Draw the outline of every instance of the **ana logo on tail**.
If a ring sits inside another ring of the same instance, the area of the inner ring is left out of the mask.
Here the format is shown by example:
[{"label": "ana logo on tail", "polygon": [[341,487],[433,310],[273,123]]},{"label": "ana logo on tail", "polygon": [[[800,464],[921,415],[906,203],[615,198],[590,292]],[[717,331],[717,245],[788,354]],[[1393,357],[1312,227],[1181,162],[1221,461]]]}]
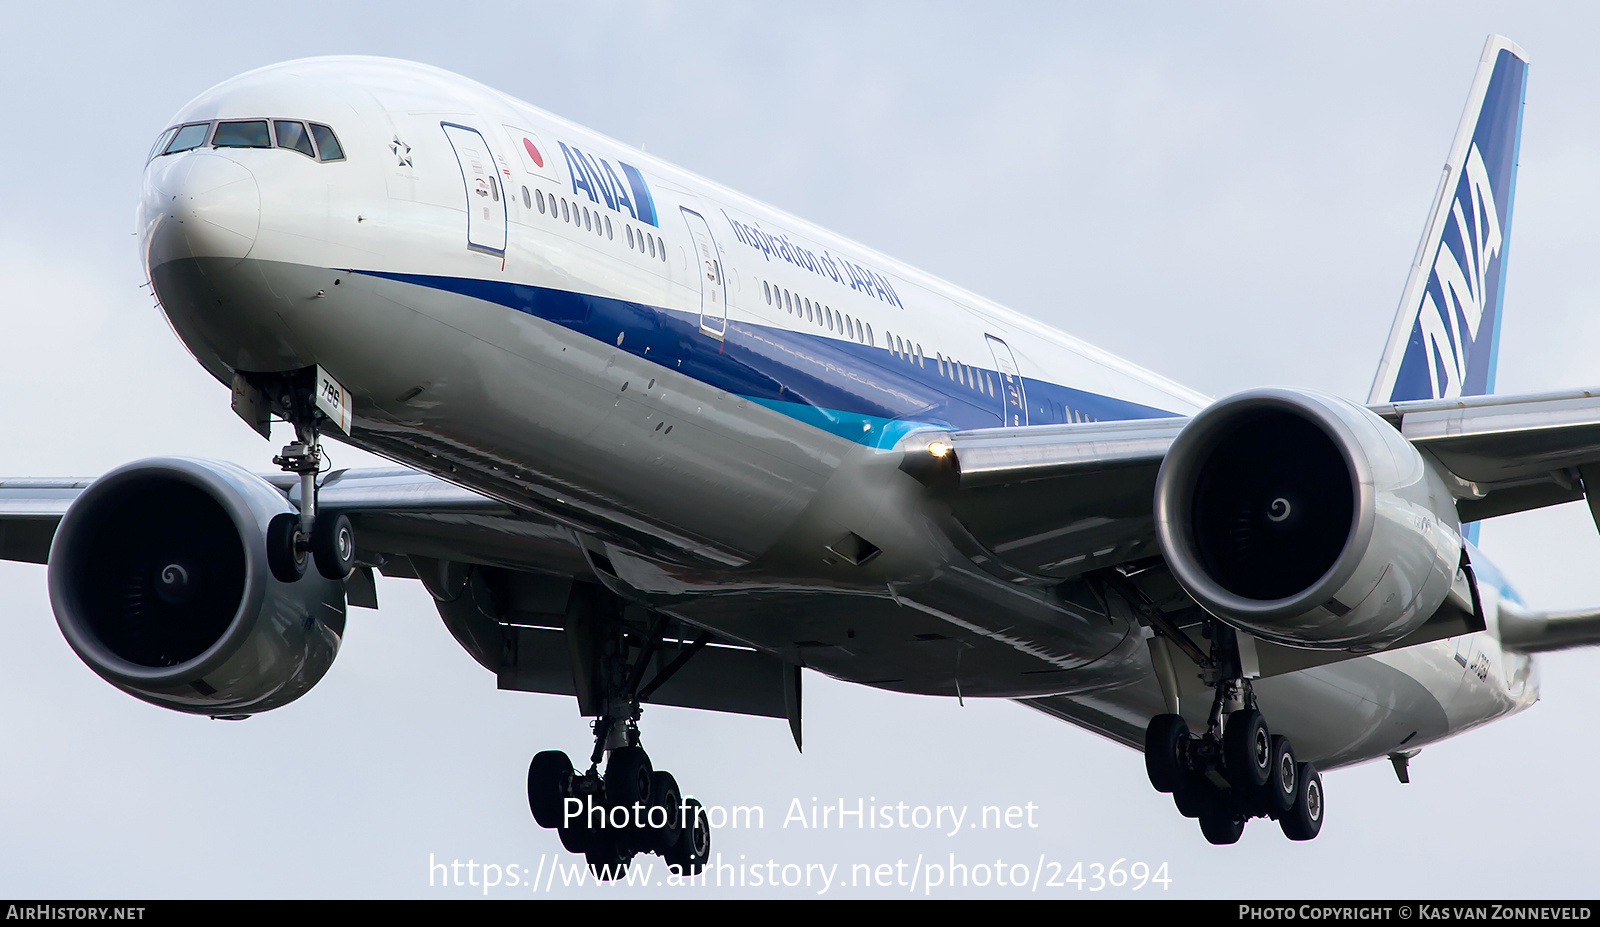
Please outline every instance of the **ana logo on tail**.
[{"label": "ana logo on tail", "polygon": [[1525,54],[1506,38],[1491,36],[1486,46],[1418,251],[1368,400],[1374,403],[1479,395],[1493,391],[1527,65]]},{"label": "ana logo on tail", "polygon": [[[1466,162],[1461,192],[1454,198],[1449,226],[1443,236],[1424,297],[1415,333],[1423,341],[1427,371],[1433,399],[1461,396],[1472,351],[1477,340],[1487,298],[1485,287],[1489,263],[1501,256],[1503,235],[1493,192],[1479,148],[1473,144]],[[1401,379],[1405,379],[1405,368],[1402,364]],[[1464,215],[1464,205],[1471,216]]]}]

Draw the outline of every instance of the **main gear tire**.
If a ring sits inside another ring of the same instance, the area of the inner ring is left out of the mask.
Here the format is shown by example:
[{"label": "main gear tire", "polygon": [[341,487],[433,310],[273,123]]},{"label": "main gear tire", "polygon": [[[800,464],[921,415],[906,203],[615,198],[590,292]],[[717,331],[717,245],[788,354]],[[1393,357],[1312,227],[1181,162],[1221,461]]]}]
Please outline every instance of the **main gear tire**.
[{"label": "main gear tire", "polygon": [[1298,779],[1294,803],[1290,811],[1283,816],[1279,822],[1285,836],[1292,840],[1303,841],[1314,839],[1320,832],[1325,813],[1324,793],[1320,773],[1310,763],[1301,763],[1297,768]]},{"label": "main gear tire", "polygon": [[527,786],[529,806],[535,820],[541,827],[556,828],[562,823],[563,801],[566,796],[568,784],[574,771],[570,758],[563,751],[543,751],[533,757],[528,771]]},{"label": "main gear tire", "polygon": [[1272,755],[1271,735],[1259,711],[1247,708],[1231,713],[1228,717],[1223,739],[1223,759],[1228,781],[1244,795],[1254,795],[1267,784],[1270,776]]},{"label": "main gear tire", "polygon": [[1186,773],[1181,751],[1191,736],[1186,721],[1178,714],[1164,714],[1153,717],[1147,726],[1144,752],[1147,775],[1153,787],[1161,793],[1172,793],[1179,787]]}]

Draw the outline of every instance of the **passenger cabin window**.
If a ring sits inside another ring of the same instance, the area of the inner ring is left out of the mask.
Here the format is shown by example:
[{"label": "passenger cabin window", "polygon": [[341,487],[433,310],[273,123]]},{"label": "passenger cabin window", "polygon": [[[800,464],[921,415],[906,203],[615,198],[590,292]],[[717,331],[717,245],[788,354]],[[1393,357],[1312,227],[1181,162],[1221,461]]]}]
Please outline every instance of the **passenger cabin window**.
[{"label": "passenger cabin window", "polygon": [[345,155],[332,129],[325,125],[311,123],[310,127],[320,158],[323,162],[345,160]]},{"label": "passenger cabin window", "polygon": [[202,123],[182,126],[165,149],[164,154],[170,154],[189,150],[203,146],[210,127],[210,123]]},{"label": "passenger cabin window", "polygon": [[219,123],[213,136],[212,146],[222,148],[272,148],[272,142],[268,133],[267,120],[245,120]]},{"label": "passenger cabin window", "polygon": [[303,124],[297,121],[289,121],[277,120],[273,124],[277,140],[278,147],[294,150],[308,157],[315,158],[315,153],[310,136]]}]

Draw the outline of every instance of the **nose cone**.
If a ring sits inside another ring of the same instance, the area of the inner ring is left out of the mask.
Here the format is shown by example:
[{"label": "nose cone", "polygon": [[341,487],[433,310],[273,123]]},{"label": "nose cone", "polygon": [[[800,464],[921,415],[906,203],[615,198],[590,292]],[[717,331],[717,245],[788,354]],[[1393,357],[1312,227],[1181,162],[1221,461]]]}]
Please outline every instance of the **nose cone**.
[{"label": "nose cone", "polygon": [[223,155],[198,151],[156,158],[148,167],[140,213],[140,224],[147,272],[171,261],[193,258],[221,259],[234,264],[243,259],[253,247],[260,223],[260,194],[255,178],[243,165]]}]

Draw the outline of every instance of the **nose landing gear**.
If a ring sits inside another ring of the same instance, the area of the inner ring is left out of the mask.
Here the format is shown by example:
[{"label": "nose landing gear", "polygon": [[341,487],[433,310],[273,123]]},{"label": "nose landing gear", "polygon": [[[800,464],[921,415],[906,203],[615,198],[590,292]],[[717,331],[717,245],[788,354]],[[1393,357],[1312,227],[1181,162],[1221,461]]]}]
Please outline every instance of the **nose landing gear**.
[{"label": "nose landing gear", "polygon": [[324,458],[316,418],[292,419],[298,439],[286,446],[272,461],[286,472],[297,474],[300,480],[301,499],[299,517],[286,513],[278,516],[269,524],[268,539],[269,566],[281,582],[294,582],[304,574],[308,557],[323,577],[343,581],[355,567],[354,531],[347,515],[339,512],[318,514],[316,477],[321,470]]},{"label": "nose landing gear", "polygon": [[282,374],[236,374],[234,386],[234,408],[265,437],[270,436],[270,413],[276,413],[293,426],[297,438],[272,459],[283,471],[298,476],[300,492],[300,512],[277,515],[269,524],[266,540],[269,567],[275,578],[284,583],[295,583],[312,563],[326,579],[346,580],[354,569],[356,552],[353,529],[347,516],[338,512],[318,515],[316,478],[326,460],[319,437],[323,425],[330,422],[348,434],[352,419],[350,394],[318,366]]}]

